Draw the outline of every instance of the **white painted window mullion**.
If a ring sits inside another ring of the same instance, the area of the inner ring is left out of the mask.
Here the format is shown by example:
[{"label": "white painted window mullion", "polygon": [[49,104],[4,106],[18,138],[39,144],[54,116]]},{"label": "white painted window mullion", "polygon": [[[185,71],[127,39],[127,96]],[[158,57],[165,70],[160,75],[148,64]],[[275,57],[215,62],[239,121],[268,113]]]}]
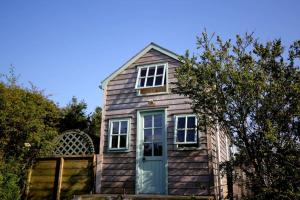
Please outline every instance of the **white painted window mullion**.
[{"label": "white painted window mullion", "polygon": [[187,119],[188,119],[186,115],[185,120],[185,127],[184,131],[185,129],[184,141],[186,144],[187,140],[186,142],[187,136]]},{"label": "white painted window mullion", "polygon": [[119,149],[120,148],[120,144],[121,130],[121,121],[119,121],[119,125],[118,129],[119,127],[118,132],[118,144],[117,148]]},{"label": "white painted window mullion", "polygon": [[195,115],[195,122],[194,133],[195,131],[194,141],[197,142],[199,138],[198,137],[197,124],[197,119]]},{"label": "white painted window mullion", "polygon": [[110,137],[109,135],[110,139],[109,144],[109,148],[112,148],[112,136],[113,124],[114,123],[110,122]]},{"label": "white painted window mullion", "polygon": [[163,72],[163,76],[161,86],[165,85],[164,84],[165,78],[166,68],[166,64],[164,64]]},{"label": "white painted window mullion", "polygon": [[147,67],[146,76],[145,77],[145,81],[144,88],[148,87],[147,86],[147,83],[148,79],[147,81],[148,77],[149,67]]},{"label": "white painted window mullion", "polygon": [[157,64],[155,67],[154,77],[153,81],[153,85],[151,86],[157,86],[155,84],[156,78],[157,68]]},{"label": "white painted window mullion", "polygon": [[174,130],[175,130],[174,135],[174,144],[178,143],[177,142],[177,121],[178,117],[176,115],[175,118],[175,123],[174,127],[175,125]]},{"label": "white painted window mullion", "polygon": [[136,82],[135,88],[140,88],[139,83],[141,79],[141,66],[138,70],[138,74]]},{"label": "white painted window mullion", "polygon": [[126,138],[126,147],[129,148],[129,130],[131,127],[130,120],[128,120],[127,123],[127,130],[126,135],[127,133]]}]

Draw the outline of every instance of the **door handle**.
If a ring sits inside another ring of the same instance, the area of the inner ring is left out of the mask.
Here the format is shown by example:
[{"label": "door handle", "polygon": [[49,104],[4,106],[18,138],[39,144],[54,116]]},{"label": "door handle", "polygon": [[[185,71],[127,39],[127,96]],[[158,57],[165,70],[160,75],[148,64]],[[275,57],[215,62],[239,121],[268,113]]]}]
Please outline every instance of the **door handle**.
[{"label": "door handle", "polygon": [[142,161],[146,161],[146,158],[144,157],[143,156]]}]

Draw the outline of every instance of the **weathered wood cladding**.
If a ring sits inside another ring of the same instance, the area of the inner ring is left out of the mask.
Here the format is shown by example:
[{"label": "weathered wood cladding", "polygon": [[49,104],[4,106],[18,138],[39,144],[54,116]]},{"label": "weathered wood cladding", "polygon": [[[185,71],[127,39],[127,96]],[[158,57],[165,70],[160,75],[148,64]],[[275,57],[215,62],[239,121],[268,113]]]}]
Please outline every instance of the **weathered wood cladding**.
[{"label": "weathered wood cladding", "polygon": [[[104,130],[104,150],[102,170],[101,193],[124,193],[131,194],[135,193],[136,167],[136,137],[137,109],[151,109],[166,108],[167,112],[167,133],[168,155],[168,193],[171,195],[208,195],[209,181],[210,177],[208,165],[207,143],[207,139],[206,135],[202,134],[200,140],[200,149],[194,150],[178,150],[174,144],[174,115],[179,114],[187,114],[192,113],[188,98],[176,94],[172,94],[170,88],[174,87],[171,82],[177,81],[174,76],[176,67],[180,65],[179,61],[169,57],[155,50],[151,50],[144,55],[121,73],[108,82],[106,93],[105,109]],[[168,93],[153,95],[138,96],[135,87],[137,75],[137,65],[153,64],[154,63],[168,63]],[[130,147],[128,152],[108,152],[108,133],[109,119],[118,118],[124,118],[122,117],[131,118],[131,124]],[[155,106],[148,106],[149,99],[155,101]]]},{"label": "weathered wood cladding", "polygon": [[82,194],[91,193],[93,190],[93,186],[94,177],[93,166],[93,159],[92,157],[90,158],[86,158],[82,159],[78,158],[73,158],[65,159],[64,162],[62,177],[61,190],[61,196],[60,194],[61,199],[70,199],[76,194]]},{"label": "weathered wood cladding", "polygon": [[86,156],[88,157],[76,157],[60,158],[56,157],[52,158],[44,158],[38,159],[30,171],[32,172],[29,176],[29,184],[28,193],[26,198],[31,200],[38,199],[71,199],[73,195],[80,194],[85,194],[89,193],[93,191],[94,179],[94,170],[93,157]]},{"label": "weathered wood cladding", "polygon": [[55,182],[57,171],[56,167],[58,163],[58,160],[43,160],[39,162],[38,162],[33,166],[30,181],[29,193],[27,197],[27,199],[33,199],[31,200],[40,199],[55,199]]}]

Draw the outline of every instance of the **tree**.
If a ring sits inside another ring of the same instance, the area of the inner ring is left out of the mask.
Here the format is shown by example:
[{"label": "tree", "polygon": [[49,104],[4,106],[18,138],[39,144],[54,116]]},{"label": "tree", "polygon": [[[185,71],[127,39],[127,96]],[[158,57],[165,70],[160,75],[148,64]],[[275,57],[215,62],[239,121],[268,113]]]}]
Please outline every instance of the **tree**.
[{"label": "tree", "polygon": [[102,108],[100,107],[96,107],[95,111],[93,112],[89,118],[90,123],[89,127],[89,131],[87,132],[91,135],[94,135],[98,137],[100,137],[101,122],[102,118]]},{"label": "tree", "polygon": [[[57,135],[57,131],[59,119],[59,109],[55,104],[40,93],[30,91],[17,86],[8,87],[1,83],[0,84],[0,97],[1,101],[0,122],[1,133],[0,138],[1,150],[3,150],[4,156],[6,158],[12,157],[17,158],[20,160],[27,158],[35,157],[39,152],[53,137]],[[30,148],[25,148],[24,143],[30,144]]]},{"label": "tree", "polygon": [[24,191],[26,170],[40,153],[47,150],[51,145],[53,139],[58,133],[58,124],[60,117],[60,111],[56,104],[47,98],[42,92],[30,90],[17,85],[17,79],[14,72],[12,68],[8,76],[1,76],[7,78],[0,81],[0,161],[1,165],[0,170],[0,199],[16,199],[20,198],[20,192]]},{"label": "tree", "polygon": [[92,136],[96,136],[99,137],[100,135],[102,111],[101,107],[96,107],[95,111],[92,113],[88,115],[86,114],[87,104],[83,101],[78,102],[77,98],[73,97],[70,103],[64,108],[62,108],[62,116],[61,118],[59,128],[60,126],[60,132],[65,132],[63,131],[74,129],[78,129],[87,133]]},{"label": "tree", "polygon": [[174,92],[188,97],[192,100],[191,104],[194,112],[198,114],[200,123],[198,127],[202,130],[206,127],[213,127],[218,123],[227,131],[232,143],[238,150],[230,162],[233,166],[237,166],[246,174],[250,181],[254,199],[300,199],[300,193],[300,99],[300,69],[296,64],[300,56],[300,41],[296,41],[288,50],[288,57],[284,58],[285,52],[280,40],[276,40],[265,43],[261,43],[254,39],[252,34],[247,34],[243,37],[237,35],[235,42],[230,40],[224,41],[219,37],[209,37],[205,31],[197,40],[199,56],[190,56],[188,50],[185,56],[180,57],[183,64],[175,70],[177,80]]},{"label": "tree", "polygon": [[62,118],[60,122],[60,132],[64,132],[64,131],[72,129],[78,129],[82,131],[87,131],[88,129],[89,122],[88,118],[85,113],[85,112],[87,108],[87,104],[83,101],[78,102],[77,98],[76,97],[72,97],[72,99],[70,103],[64,108],[62,110]]},{"label": "tree", "polygon": [[19,187],[20,178],[18,175],[19,170],[18,165],[14,160],[5,160],[7,161],[0,160],[0,198],[3,200],[16,200],[20,199],[21,195],[20,186]]}]

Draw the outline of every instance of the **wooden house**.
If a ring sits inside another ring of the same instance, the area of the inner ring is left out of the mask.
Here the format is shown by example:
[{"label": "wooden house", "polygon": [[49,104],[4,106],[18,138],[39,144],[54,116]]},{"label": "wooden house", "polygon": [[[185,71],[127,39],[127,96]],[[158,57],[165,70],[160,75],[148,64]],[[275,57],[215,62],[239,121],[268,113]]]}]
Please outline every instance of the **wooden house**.
[{"label": "wooden house", "polygon": [[219,164],[228,158],[228,144],[226,136],[217,126],[205,133],[197,130],[197,118],[190,106],[188,98],[172,93],[175,70],[181,64],[176,54],[158,45],[151,43],[133,57],[103,81],[101,86],[104,91],[102,125],[100,143],[100,153],[97,160],[96,192],[104,194],[152,194],[175,195],[210,195],[217,198],[225,196],[227,191],[226,178],[222,178],[218,170]]}]

